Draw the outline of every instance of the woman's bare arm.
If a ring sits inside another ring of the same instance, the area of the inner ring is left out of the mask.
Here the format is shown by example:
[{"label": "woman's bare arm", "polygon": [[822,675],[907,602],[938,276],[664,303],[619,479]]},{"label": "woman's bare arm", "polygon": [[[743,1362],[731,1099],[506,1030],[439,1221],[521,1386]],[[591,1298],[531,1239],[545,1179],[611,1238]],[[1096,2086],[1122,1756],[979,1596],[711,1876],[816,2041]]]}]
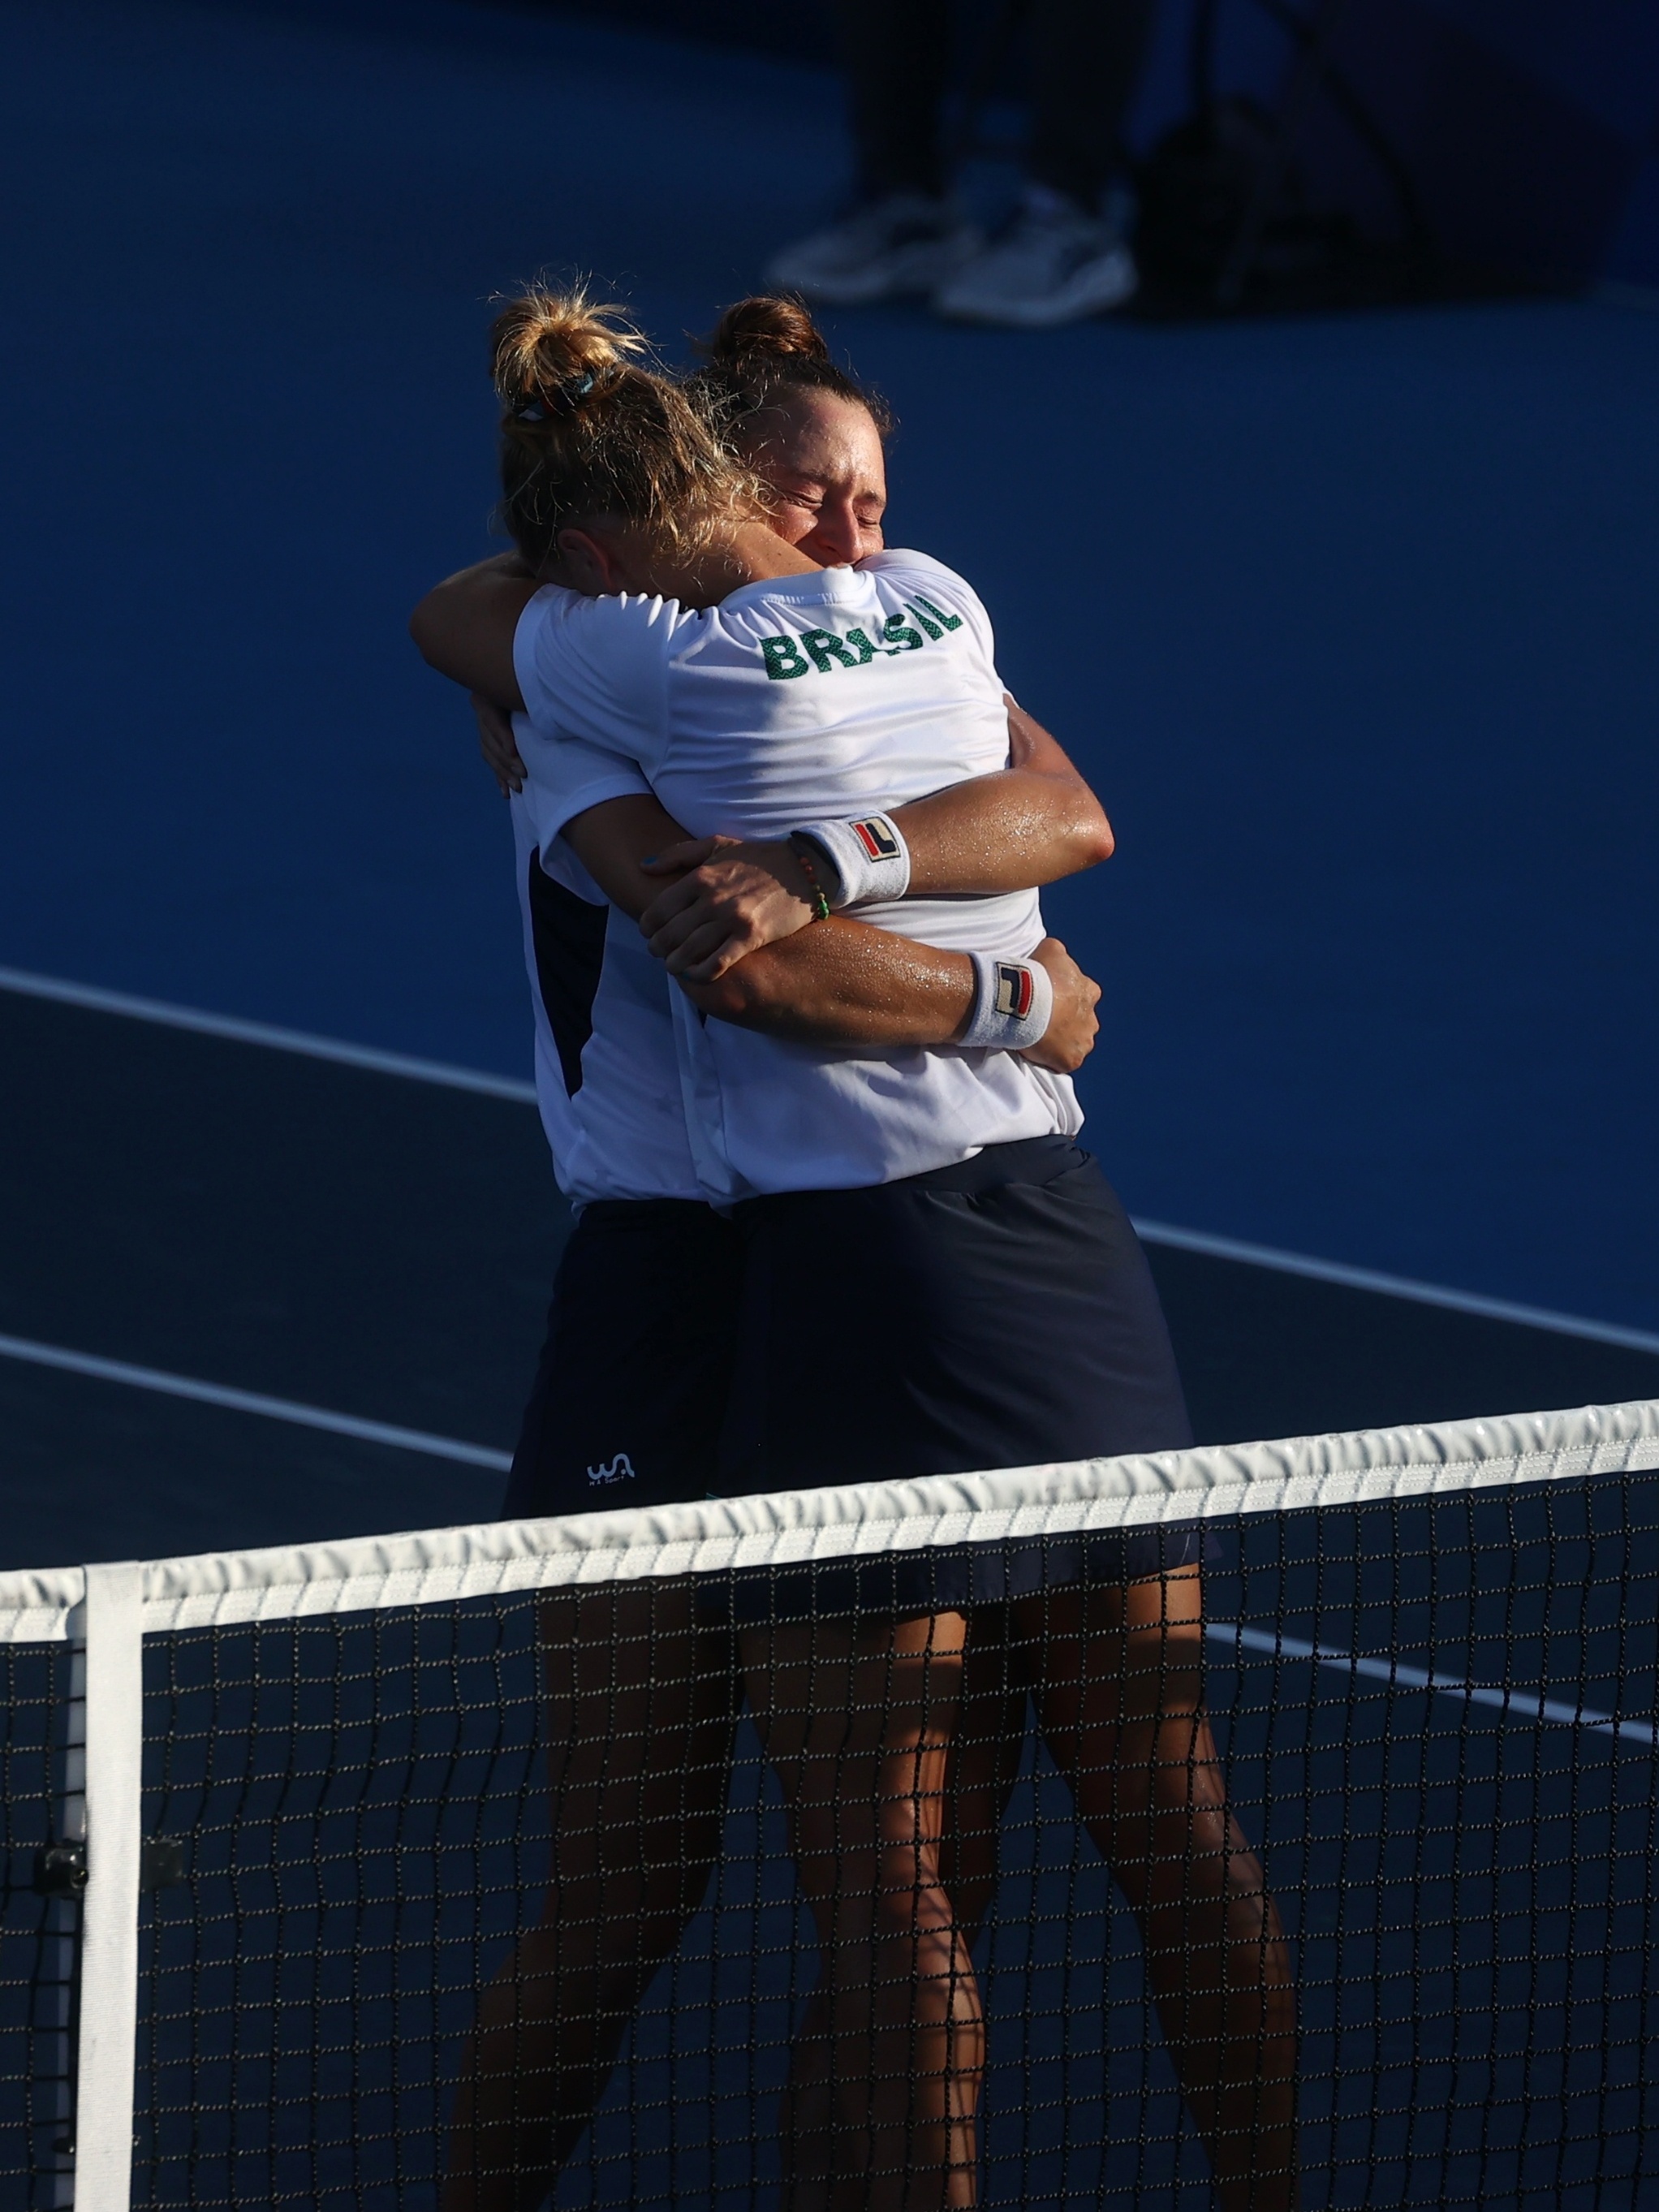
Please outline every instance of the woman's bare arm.
[{"label": "woman's bare arm", "polygon": [[[1114,839],[1105,812],[1056,741],[1009,697],[1012,767],[975,777],[891,811],[910,850],[909,895],[985,895],[1031,889],[1109,858]],[[663,849],[651,867],[674,878],[647,903],[641,923],[658,955],[682,978],[711,982],[744,957],[805,924],[813,909],[798,860],[787,843],[690,839]],[[780,899],[779,886],[794,897]]]},{"label": "woman's bare arm", "polygon": [[[811,1042],[891,1048],[947,1044],[961,1035],[975,1011],[975,975],[969,956],[943,951],[849,919],[834,916],[749,953],[710,983],[680,981],[689,997],[706,1014],[769,1034]],[[564,836],[601,890],[623,911],[637,918],[662,883],[643,863],[684,834],[655,799],[641,795],[607,800],[567,823]],[[1047,939],[1036,953],[1054,982],[1054,1010],[1046,1036],[1026,1056],[1061,1073],[1074,1070],[1093,1046],[1098,991],[1055,940]]]},{"label": "woman's bare arm", "polygon": [[536,579],[516,553],[501,555],[453,574],[426,594],[415,609],[409,628],[415,644],[428,665],[468,690],[514,710],[522,707],[513,652],[514,634],[523,610],[538,588]]},{"label": "woman's bare arm", "polygon": [[[893,811],[911,850],[911,894],[986,893],[1035,888],[1109,860],[1115,848],[1111,826],[1097,799],[1054,737],[1009,697],[1010,768],[963,782]],[[475,691],[472,700],[483,757],[504,793],[522,790],[525,775],[506,710]]]},{"label": "woman's bare arm", "polygon": [[1007,696],[1011,764],[1006,770],[970,779],[892,811],[911,851],[909,896],[941,893],[988,894],[1031,889],[1085,870],[1109,858],[1115,848],[1110,824],[1097,799],[1054,738]]}]

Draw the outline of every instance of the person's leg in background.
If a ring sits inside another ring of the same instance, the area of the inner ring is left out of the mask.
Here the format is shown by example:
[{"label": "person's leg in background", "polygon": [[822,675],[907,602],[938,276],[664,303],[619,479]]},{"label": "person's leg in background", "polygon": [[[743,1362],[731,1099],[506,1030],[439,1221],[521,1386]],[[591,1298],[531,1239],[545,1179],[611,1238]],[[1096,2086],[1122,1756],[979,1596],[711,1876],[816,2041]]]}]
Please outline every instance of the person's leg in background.
[{"label": "person's leg in background", "polygon": [[950,197],[943,147],[942,108],[951,58],[953,9],[949,0],[905,0],[898,6],[876,4],[876,0],[839,0],[835,10],[855,153],[854,202],[844,218],[782,249],[768,265],[767,282],[821,303],[851,306],[900,296],[927,296],[979,243]]},{"label": "person's leg in background", "polygon": [[1133,295],[1138,280],[1133,257],[1107,203],[1110,185],[1124,173],[1123,124],[1138,82],[1156,10],[1156,0],[1033,0],[1029,16],[1030,131],[1026,159],[1027,185],[1019,210],[1008,231],[942,284],[934,305],[950,317],[1024,327],[1050,327],[1116,307]]},{"label": "person's leg in background", "polygon": [[1030,180],[1069,198],[1083,212],[1100,213],[1103,192],[1127,164],[1121,131],[1139,78],[1156,10],[1156,0],[1036,0],[1030,12],[1030,133],[1025,165]]},{"label": "person's leg in background", "polygon": [[946,190],[942,141],[942,106],[951,57],[952,9],[949,0],[905,0],[898,6],[876,4],[878,0],[839,0],[835,10],[857,164],[856,195],[860,203],[872,203],[900,192],[937,200]]}]

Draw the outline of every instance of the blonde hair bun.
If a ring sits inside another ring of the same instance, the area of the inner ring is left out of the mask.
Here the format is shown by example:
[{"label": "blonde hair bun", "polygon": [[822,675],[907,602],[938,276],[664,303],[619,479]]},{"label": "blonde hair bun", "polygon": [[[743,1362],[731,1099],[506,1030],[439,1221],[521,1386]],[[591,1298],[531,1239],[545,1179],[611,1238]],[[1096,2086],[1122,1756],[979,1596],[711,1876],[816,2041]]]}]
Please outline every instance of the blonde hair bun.
[{"label": "blonde hair bun", "polygon": [[655,359],[643,335],[620,306],[596,303],[580,283],[557,289],[544,281],[501,304],[491,330],[491,371],[501,404],[501,515],[525,562],[538,573],[557,556],[561,532],[605,518],[634,526],[659,554],[691,558],[724,532],[764,514],[761,488],[751,471],[719,441],[705,416]]},{"label": "blonde hair bun", "polygon": [[580,283],[564,293],[538,283],[510,301],[497,315],[490,331],[492,379],[503,409],[510,415],[528,404],[569,403],[607,384],[635,357],[648,351],[646,340],[618,304],[593,302]]},{"label": "blonde hair bun", "polygon": [[828,362],[830,348],[805,306],[798,299],[783,295],[755,295],[739,301],[724,310],[708,343],[708,351],[712,362],[732,368],[769,360],[806,359]]}]

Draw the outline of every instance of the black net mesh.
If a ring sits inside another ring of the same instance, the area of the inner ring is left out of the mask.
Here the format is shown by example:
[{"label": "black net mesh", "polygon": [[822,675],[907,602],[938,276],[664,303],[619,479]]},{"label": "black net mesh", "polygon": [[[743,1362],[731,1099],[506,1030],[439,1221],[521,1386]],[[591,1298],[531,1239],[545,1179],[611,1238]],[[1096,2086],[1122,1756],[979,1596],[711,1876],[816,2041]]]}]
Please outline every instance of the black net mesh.
[{"label": "black net mesh", "polygon": [[64,1644],[0,1644],[0,2203],[33,2211],[57,2203],[59,2178],[66,2170],[70,2133],[70,2044],[76,1905],[42,1893],[40,1853],[58,1838],[56,1792],[61,1790],[70,1658]]},{"label": "black net mesh", "polygon": [[[146,2208],[304,2206],[480,2212],[556,2205],[1207,2207],[1216,2167],[1234,2204],[1592,2207],[1659,2202],[1654,1794],[1659,1476],[1635,1474],[1248,1517],[1211,1542],[1200,1577],[1078,1578],[1077,1546],[994,1546],[921,1553],[884,1592],[843,1567],[730,1573],[167,1633],[147,1639],[145,1831],[154,1838],[143,1924],[135,2203]],[[943,1591],[1015,1590],[931,1614],[917,1607],[917,1571]],[[27,2003],[26,1960],[5,2002]]]}]

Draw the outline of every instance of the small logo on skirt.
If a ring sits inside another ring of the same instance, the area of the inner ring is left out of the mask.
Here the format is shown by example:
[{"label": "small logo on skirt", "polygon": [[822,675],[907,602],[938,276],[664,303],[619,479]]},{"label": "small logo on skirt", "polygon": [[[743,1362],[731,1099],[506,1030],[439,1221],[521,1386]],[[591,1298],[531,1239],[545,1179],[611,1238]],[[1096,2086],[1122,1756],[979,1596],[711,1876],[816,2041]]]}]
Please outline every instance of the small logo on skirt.
[{"label": "small logo on skirt", "polygon": [[598,1468],[589,1466],[586,1476],[591,1485],[599,1486],[635,1479],[635,1472],[627,1454],[620,1451],[610,1463],[601,1462]]}]

